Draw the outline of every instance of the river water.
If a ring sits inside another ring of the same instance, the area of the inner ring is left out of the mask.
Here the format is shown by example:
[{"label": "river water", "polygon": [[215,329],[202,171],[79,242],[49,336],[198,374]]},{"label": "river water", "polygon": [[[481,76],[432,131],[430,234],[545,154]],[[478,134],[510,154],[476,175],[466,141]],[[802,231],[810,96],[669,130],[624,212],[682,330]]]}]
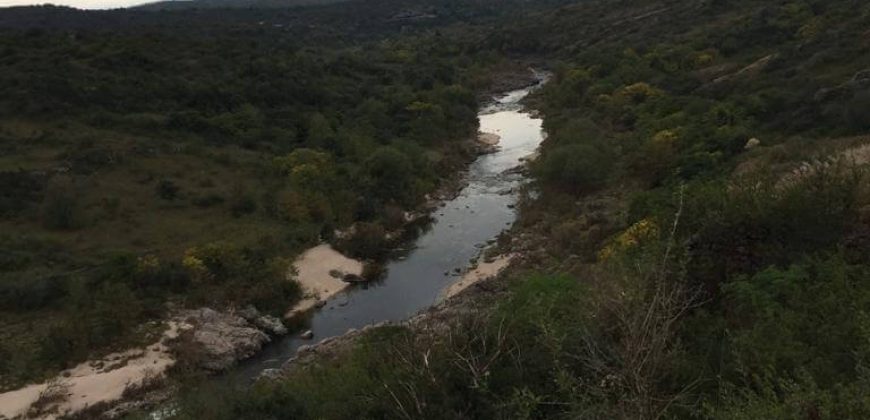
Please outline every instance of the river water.
[{"label": "river water", "polygon": [[385,321],[402,321],[436,303],[445,289],[460,277],[453,270],[466,268],[471,260],[480,254],[482,246],[509,227],[517,217],[512,205],[518,200],[517,187],[525,180],[521,174],[505,172],[521,164],[521,158],[534,154],[544,137],[540,119],[533,117],[518,103],[538,85],[510,92],[495,98],[478,115],[481,132],[498,134],[501,138],[497,152],[481,156],[471,164],[467,177],[468,184],[456,198],[446,202],[432,214],[432,222],[421,232],[412,249],[388,262],[386,275],[382,280],[364,287],[352,288],[330,300],[326,305],[311,315],[309,325],[315,336],[313,340],[304,340],[295,335],[280,338],[253,358],[242,363],[224,377],[238,384],[257,376],[265,369],[276,368],[294,355],[299,346],[346,333],[350,329],[356,329]]}]

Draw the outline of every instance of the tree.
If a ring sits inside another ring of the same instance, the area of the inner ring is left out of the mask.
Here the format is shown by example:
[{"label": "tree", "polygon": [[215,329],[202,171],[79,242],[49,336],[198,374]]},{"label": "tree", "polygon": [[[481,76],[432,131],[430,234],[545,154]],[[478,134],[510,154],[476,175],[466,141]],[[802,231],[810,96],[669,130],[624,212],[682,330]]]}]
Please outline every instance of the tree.
[{"label": "tree", "polygon": [[319,113],[314,113],[308,118],[307,125],[307,144],[312,147],[325,149],[328,150],[336,150],[335,138],[335,132],[331,124],[323,114]]},{"label": "tree", "polygon": [[287,155],[274,160],[274,166],[282,173],[289,176],[292,185],[302,190],[324,192],[334,189],[335,167],[332,157],[329,153],[308,148],[299,148]]},{"label": "tree", "polygon": [[557,147],[544,154],[534,166],[534,173],[548,185],[575,192],[587,192],[602,187],[608,178],[613,166],[612,156],[600,148],[591,144],[583,143]]},{"label": "tree", "polygon": [[402,202],[407,202],[413,198],[413,179],[414,169],[409,158],[404,154],[392,146],[381,146],[365,161],[365,171],[370,180],[372,194],[385,200],[396,200]]}]

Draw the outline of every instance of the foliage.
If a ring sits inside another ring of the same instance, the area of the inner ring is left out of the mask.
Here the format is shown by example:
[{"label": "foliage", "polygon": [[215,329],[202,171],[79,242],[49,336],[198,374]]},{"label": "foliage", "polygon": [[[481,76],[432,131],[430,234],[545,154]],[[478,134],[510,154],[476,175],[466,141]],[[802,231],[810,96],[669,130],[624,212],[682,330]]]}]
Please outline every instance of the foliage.
[{"label": "foliage", "polygon": [[[127,10],[89,12],[51,6],[0,10],[0,91],[0,137],[4,153],[0,177],[0,225],[3,231],[0,262],[0,332],[17,336],[8,346],[22,347],[8,368],[12,381],[35,379],[91,355],[108,351],[141,335],[139,325],[166,316],[166,304],[231,306],[251,304],[268,313],[283,313],[301,294],[297,284],[286,280],[287,259],[359,221],[361,234],[351,247],[362,256],[379,257],[385,255],[384,223],[395,229],[395,216],[416,205],[471,156],[457,145],[476,131],[477,90],[493,64],[481,65],[474,49],[464,50],[427,31],[400,33],[403,25],[358,27],[359,19],[339,8],[262,11],[242,9],[225,13],[182,11],[162,13]],[[302,30],[303,26],[272,23],[273,18],[325,23],[336,30]],[[393,10],[387,5],[354,8],[362,15]],[[20,338],[20,322],[34,325],[33,339]],[[453,5],[444,10],[483,10],[478,6]]]}]

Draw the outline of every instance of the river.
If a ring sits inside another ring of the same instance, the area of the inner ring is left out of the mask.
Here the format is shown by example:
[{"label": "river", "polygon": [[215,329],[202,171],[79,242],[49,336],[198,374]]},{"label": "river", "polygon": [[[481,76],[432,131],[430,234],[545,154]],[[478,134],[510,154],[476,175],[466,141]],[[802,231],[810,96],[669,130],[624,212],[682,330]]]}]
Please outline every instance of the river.
[{"label": "river", "polygon": [[[479,157],[470,166],[467,176],[467,184],[456,197],[435,210],[431,222],[417,239],[412,249],[388,262],[386,275],[382,280],[364,287],[352,288],[336,296],[310,316],[309,327],[315,336],[314,341],[344,334],[349,330],[386,321],[402,321],[436,303],[445,289],[459,278],[454,269],[465,269],[471,260],[480,254],[482,246],[497,236],[514,222],[516,215],[513,205],[518,199],[517,189],[525,178],[520,174],[509,170],[521,164],[521,159],[534,153],[543,139],[542,121],[526,112],[519,102],[544,81],[541,76],[538,85],[510,92],[495,98],[478,113],[481,132],[500,135],[499,150]],[[237,383],[246,383],[266,369],[276,368],[293,356],[301,345],[313,343],[294,334],[277,340],[253,358],[242,363],[223,377]]]}]

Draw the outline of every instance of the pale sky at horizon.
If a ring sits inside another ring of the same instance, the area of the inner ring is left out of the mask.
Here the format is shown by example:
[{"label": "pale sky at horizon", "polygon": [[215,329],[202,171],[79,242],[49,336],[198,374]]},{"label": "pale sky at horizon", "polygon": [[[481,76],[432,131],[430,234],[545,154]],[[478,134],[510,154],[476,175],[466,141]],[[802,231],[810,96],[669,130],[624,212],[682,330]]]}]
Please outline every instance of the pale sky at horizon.
[{"label": "pale sky at horizon", "polygon": [[0,7],[18,6],[25,5],[31,5],[50,4],[74,7],[82,9],[105,9],[127,7],[155,1],[153,0],[41,0],[0,0]]}]

